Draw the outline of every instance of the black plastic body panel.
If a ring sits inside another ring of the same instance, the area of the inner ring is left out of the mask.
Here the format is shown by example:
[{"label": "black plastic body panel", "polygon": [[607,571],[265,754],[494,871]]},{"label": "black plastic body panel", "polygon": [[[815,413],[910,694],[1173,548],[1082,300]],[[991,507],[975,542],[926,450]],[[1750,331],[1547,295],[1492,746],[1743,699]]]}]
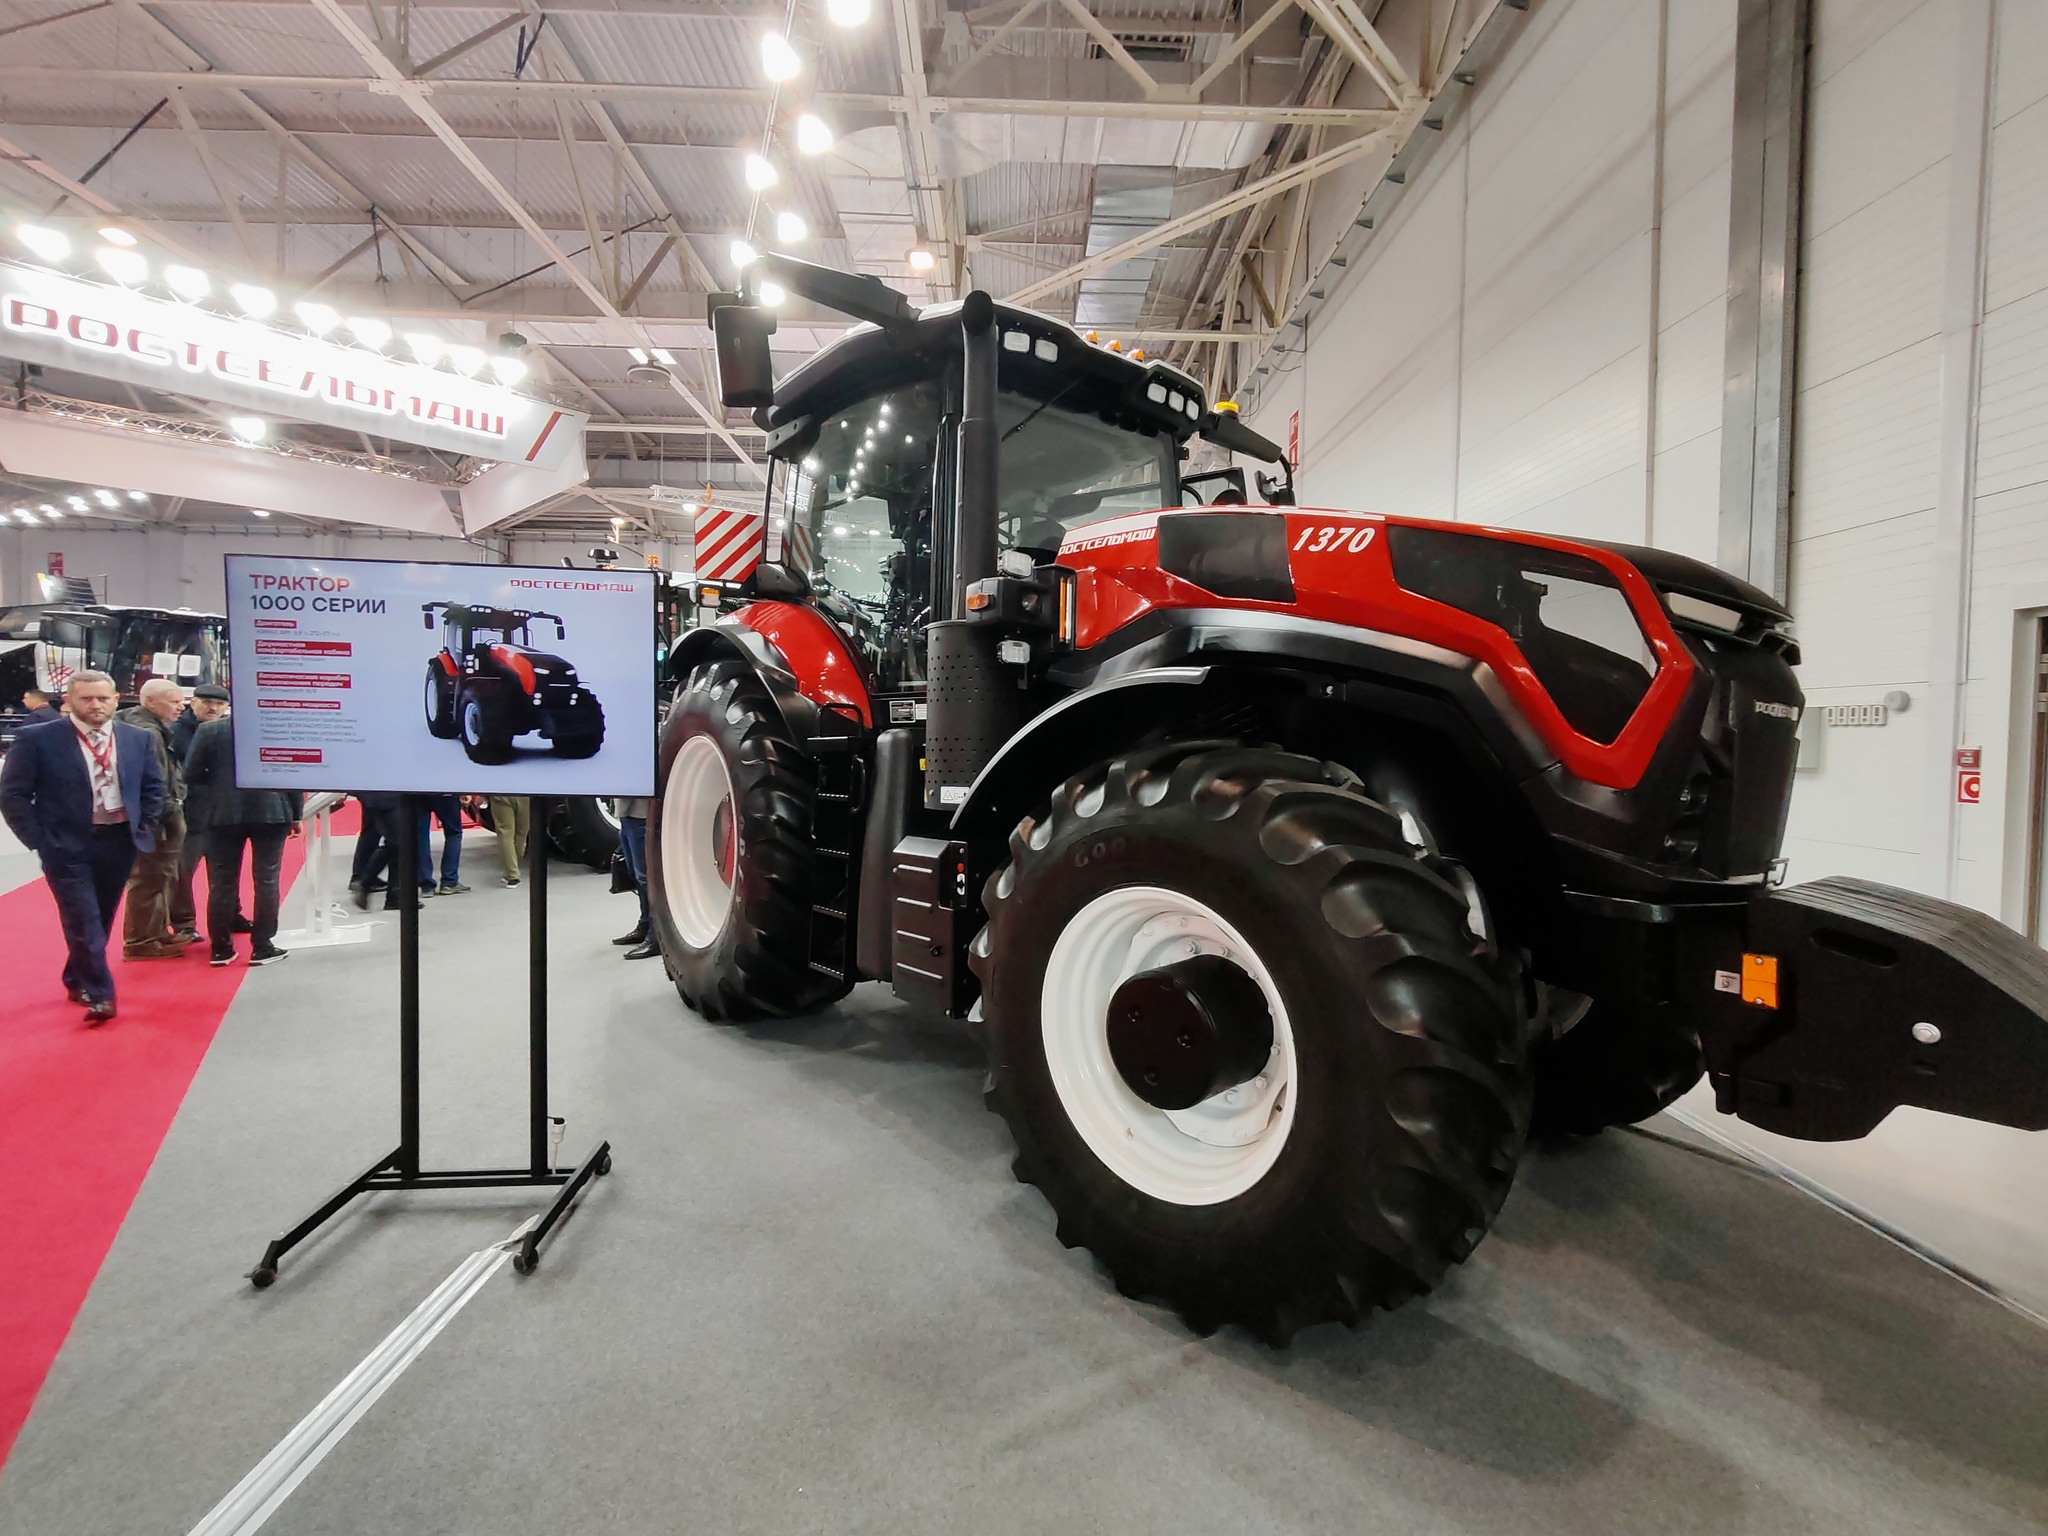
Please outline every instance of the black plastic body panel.
[{"label": "black plastic body panel", "polygon": [[965,845],[935,838],[911,837],[901,840],[890,856],[892,960],[890,981],[897,997],[956,1017],[965,1014],[973,979],[966,964],[966,944],[971,937],[972,901],[968,894]]},{"label": "black plastic body panel", "polygon": [[890,980],[893,958],[892,853],[912,828],[913,804],[921,798],[922,730],[909,725],[881,730],[874,739],[871,788],[858,875],[858,912],[856,956],[859,973],[871,979]]}]

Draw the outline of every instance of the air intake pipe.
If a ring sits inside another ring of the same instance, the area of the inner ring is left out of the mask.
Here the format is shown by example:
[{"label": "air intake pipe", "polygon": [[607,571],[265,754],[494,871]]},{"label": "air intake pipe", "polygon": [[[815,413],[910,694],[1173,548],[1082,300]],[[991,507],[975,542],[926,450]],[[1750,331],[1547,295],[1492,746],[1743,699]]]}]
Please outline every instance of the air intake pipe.
[{"label": "air intake pipe", "polygon": [[1024,715],[1018,680],[998,661],[999,630],[968,618],[964,595],[969,585],[996,575],[999,504],[998,344],[993,300],[977,289],[962,303],[963,384],[956,461],[951,570],[945,576],[943,618],[928,629],[928,661],[925,804],[928,809],[949,809],[965,802],[969,787],[984,766],[1015,733]]}]

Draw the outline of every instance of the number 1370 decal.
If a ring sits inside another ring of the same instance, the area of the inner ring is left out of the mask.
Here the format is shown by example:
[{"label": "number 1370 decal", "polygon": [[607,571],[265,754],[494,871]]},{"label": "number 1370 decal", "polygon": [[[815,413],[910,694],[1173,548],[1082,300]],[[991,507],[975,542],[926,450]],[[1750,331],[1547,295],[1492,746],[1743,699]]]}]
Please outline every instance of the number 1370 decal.
[{"label": "number 1370 decal", "polygon": [[1361,527],[1349,523],[1306,526],[1291,548],[1296,552],[1362,553],[1371,543],[1377,530],[1374,526]]}]

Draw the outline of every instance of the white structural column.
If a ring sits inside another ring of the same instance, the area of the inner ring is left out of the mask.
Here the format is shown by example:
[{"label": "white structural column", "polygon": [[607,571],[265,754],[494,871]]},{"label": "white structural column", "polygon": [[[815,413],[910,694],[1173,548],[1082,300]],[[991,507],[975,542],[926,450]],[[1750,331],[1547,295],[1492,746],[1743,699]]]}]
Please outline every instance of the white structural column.
[{"label": "white structural column", "polygon": [[1976,476],[1981,327],[1983,318],[1989,147],[1993,70],[1994,0],[1953,0],[1957,70],[1948,164],[1948,236],[1944,275],[1937,496],[1934,514],[1929,624],[1927,757],[1924,772],[1924,888],[1945,897],[1955,890],[1957,818],[1953,754],[1961,740],[1961,702],[1967,678],[1973,508]]},{"label": "white structural column", "polygon": [[[584,272],[498,178],[429,101],[427,87],[415,81],[360,28],[336,0],[310,0],[314,7],[409,107],[542,251],[606,318],[616,323],[628,345],[651,346],[643,331],[621,314],[607,293]],[[672,375],[675,390],[755,477],[765,484],[766,473],[725,426],[723,418]]]}]

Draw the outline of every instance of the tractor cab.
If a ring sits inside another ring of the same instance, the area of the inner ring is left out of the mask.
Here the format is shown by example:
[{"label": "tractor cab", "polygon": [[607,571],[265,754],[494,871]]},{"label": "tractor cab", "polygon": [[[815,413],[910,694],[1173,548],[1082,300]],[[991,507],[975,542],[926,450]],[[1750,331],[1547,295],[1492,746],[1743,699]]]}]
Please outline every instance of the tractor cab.
[{"label": "tractor cab", "polygon": [[479,607],[449,602],[423,604],[424,628],[435,629],[435,610],[441,610],[440,625],[444,650],[456,660],[494,646],[507,646],[520,651],[533,650],[528,629],[534,619],[552,622],[556,641],[566,638],[564,623],[557,615],[526,610]]}]

